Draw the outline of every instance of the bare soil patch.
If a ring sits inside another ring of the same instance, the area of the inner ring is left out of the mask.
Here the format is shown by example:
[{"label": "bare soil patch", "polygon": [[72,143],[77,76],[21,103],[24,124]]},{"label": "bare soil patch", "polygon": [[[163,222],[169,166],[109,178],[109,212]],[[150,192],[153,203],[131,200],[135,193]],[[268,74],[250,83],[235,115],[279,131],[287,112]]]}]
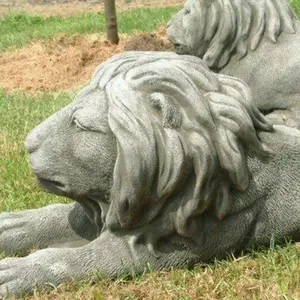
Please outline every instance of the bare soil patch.
[{"label": "bare soil patch", "polygon": [[[0,0],[0,16],[6,14],[10,12],[26,12],[33,15],[40,15],[45,17],[54,16],[61,16],[66,17],[71,15],[78,14],[96,12],[101,12],[104,8],[102,0],[80,0],[82,1],[74,0]],[[118,12],[131,9],[140,7],[147,8],[162,7],[180,5],[184,4],[185,0],[117,0],[116,5]]]},{"label": "bare soil patch", "polygon": [[11,52],[7,52],[0,55],[0,87],[10,90],[20,89],[21,90],[34,93],[38,91],[68,91],[79,87],[88,81],[91,77],[98,65],[113,55],[125,51],[135,50],[148,51],[164,51],[173,50],[172,46],[167,40],[165,28],[161,28],[158,32],[138,35],[131,37],[121,37],[120,45],[114,45],[95,35],[86,37],[76,36],[71,37],[61,36],[49,43],[41,42],[35,43],[25,48]]}]

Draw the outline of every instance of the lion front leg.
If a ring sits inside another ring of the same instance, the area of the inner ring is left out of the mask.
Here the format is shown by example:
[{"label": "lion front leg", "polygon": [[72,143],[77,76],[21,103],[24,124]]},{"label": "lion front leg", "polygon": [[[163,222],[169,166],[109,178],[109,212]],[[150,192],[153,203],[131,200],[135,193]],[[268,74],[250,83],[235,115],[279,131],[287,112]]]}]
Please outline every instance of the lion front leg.
[{"label": "lion front leg", "polygon": [[0,298],[11,296],[20,296],[31,291],[35,288],[47,289],[52,286],[75,279],[91,279],[96,272],[98,271],[108,276],[117,276],[127,272],[133,267],[133,262],[128,248],[123,238],[119,238],[111,234],[103,234],[96,240],[85,246],[77,248],[50,248],[37,251],[26,257],[20,258],[7,258],[0,261]]},{"label": "lion front leg", "polygon": [[77,204],[54,204],[39,209],[35,209],[18,212],[5,212],[0,214],[0,251],[8,255],[19,253],[27,253],[36,248],[40,249],[45,248],[53,244],[58,245],[62,243],[69,243],[72,247],[72,243],[78,243],[79,239],[93,240],[96,236],[96,227],[86,217],[81,207]]},{"label": "lion front leg", "polygon": [[35,288],[45,289],[55,285],[73,280],[91,280],[97,273],[109,277],[114,277],[139,273],[149,270],[155,270],[173,267],[184,267],[192,257],[186,251],[174,251],[172,247],[168,249],[170,245],[166,244],[164,251],[159,252],[159,256],[156,257],[150,254],[146,246],[141,244],[136,248],[137,252],[134,255],[129,242],[130,238],[128,234],[115,234],[109,231],[105,231],[94,241],[82,247],[76,248],[51,248],[40,250],[23,258],[8,258],[0,261],[0,298],[13,295],[18,296],[30,292]]}]

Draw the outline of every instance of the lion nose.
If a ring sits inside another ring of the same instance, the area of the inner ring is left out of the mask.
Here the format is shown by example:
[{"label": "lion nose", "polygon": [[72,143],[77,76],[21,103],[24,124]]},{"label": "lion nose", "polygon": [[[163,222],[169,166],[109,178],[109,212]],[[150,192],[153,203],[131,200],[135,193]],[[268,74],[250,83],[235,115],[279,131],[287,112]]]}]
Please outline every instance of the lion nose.
[{"label": "lion nose", "polygon": [[25,147],[25,148],[29,154],[30,154],[36,151],[39,147],[39,135],[38,131],[34,129],[34,130],[31,131],[27,136],[24,143]]}]

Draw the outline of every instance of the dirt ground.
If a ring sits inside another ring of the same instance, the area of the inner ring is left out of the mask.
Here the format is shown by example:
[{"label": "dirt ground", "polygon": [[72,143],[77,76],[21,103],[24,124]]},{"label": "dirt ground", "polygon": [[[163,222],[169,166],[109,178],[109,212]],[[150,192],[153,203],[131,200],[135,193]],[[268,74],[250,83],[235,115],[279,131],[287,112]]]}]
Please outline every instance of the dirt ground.
[{"label": "dirt ground", "polygon": [[105,39],[95,35],[91,35],[86,37],[76,36],[71,37],[61,36],[49,43],[40,42],[32,44],[30,46],[17,50],[0,54],[0,86],[8,90],[12,90],[19,89],[27,92],[34,93],[41,91],[66,91],[75,89],[86,83],[90,79],[96,68],[99,64],[113,55],[122,51],[139,50],[146,50],[161,51],[172,50],[172,46],[167,40],[165,28],[161,28],[158,32],[150,34],[143,34],[133,37],[121,37],[121,41],[119,45],[115,45],[108,43]]},{"label": "dirt ground", "polygon": [[[123,51],[136,50],[151,50],[160,51],[171,50],[172,46],[168,41],[166,35],[166,30],[162,27],[159,31],[152,34],[142,34],[138,36],[132,37],[121,36],[121,41],[119,45],[113,45],[104,40],[105,38],[95,34],[83,37],[79,36],[68,37],[63,35],[58,37],[49,43],[41,42],[37,42],[21,49],[0,54],[0,87],[9,90],[19,89],[27,92],[34,93],[38,91],[65,91],[77,88],[88,81],[98,65],[105,60],[115,54]],[[68,16],[74,14],[88,12],[98,12],[103,10],[103,0],[0,0],[0,16],[10,12],[19,11],[25,11],[31,14],[38,14],[47,17],[52,15],[59,16]],[[185,0],[116,0],[118,10],[125,10],[137,7],[156,7],[172,5],[182,5]]]},{"label": "dirt ground", "polygon": [[[41,15],[46,17],[51,16],[68,16],[74,14],[81,13],[98,12],[104,9],[102,0],[80,0],[82,1],[74,0],[0,0],[0,16],[6,14],[10,12],[20,11],[24,11],[30,14],[36,14]],[[183,0],[116,0],[117,11],[122,11],[134,8],[141,7],[162,7],[176,5],[183,5],[185,1]]]}]

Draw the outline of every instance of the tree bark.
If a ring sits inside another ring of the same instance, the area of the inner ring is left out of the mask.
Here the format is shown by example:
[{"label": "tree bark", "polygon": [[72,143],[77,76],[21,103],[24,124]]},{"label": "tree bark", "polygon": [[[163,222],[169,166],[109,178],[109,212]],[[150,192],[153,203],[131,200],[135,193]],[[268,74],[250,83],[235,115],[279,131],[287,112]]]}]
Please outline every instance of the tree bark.
[{"label": "tree bark", "polygon": [[107,33],[107,40],[108,40],[115,44],[118,44],[119,40],[118,33],[117,20],[116,11],[115,0],[104,0],[105,15],[106,19]]}]

